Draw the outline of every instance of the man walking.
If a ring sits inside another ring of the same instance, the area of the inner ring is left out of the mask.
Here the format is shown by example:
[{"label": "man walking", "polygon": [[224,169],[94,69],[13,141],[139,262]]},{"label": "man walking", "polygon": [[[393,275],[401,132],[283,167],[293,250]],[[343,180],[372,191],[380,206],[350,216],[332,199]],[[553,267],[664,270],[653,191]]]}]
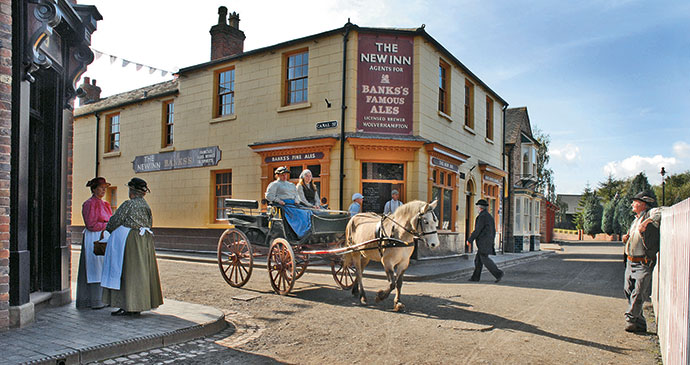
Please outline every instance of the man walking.
[{"label": "man walking", "polygon": [[475,269],[472,276],[468,281],[479,281],[483,266],[486,266],[487,268],[496,279],[495,282],[499,282],[504,275],[504,272],[498,268],[489,255],[495,255],[494,242],[496,230],[494,220],[490,213],[487,211],[488,203],[483,199],[479,199],[476,204],[480,212],[476,219],[475,225],[475,229],[467,240],[467,244],[470,245],[472,241],[476,241],[477,249],[474,262],[475,264]]},{"label": "man walking", "polygon": [[626,320],[625,332],[647,332],[646,320],[643,315],[643,304],[647,297],[650,288],[652,274],[656,261],[656,255],[659,250],[660,234],[659,227],[661,219],[661,209],[650,209],[655,205],[656,201],[649,193],[641,192],[634,197],[631,206],[636,216],[628,232],[622,238],[625,245],[626,265],[624,289],[628,304],[628,309],[625,314]]}]

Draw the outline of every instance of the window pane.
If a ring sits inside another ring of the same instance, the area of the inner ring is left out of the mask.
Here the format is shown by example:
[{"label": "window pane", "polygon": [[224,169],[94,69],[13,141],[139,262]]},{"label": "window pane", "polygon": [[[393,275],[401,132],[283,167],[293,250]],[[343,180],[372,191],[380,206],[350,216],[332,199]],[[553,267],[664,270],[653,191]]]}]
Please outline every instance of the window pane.
[{"label": "window pane", "polygon": [[299,175],[301,174],[302,170],[302,166],[291,166],[290,168],[289,166],[290,172],[290,179],[299,179]]},{"label": "window pane", "polygon": [[443,202],[440,199],[441,194],[443,189],[435,186],[433,187],[432,188],[432,201],[436,200],[439,202],[438,203],[434,211],[437,216],[439,220],[439,227],[437,228],[441,228],[444,217],[441,211],[441,207]]},{"label": "window pane", "polygon": [[451,224],[450,220],[452,216],[451,209],[452,211],[452,191],[450,190],[444,189],[443,194],[443,224],[442,229],[448,230],[451,229],[450,224]]},{"label": "window pane", "polygon": [[377,163],[362,163],[362,179],[387,180],[404,180],[404,164]]},{"label": "window pane", "polygon": [[312,173],[313,178],[318,178],[320,177],[320,173],[321,167],[320,165],[308,165],[307,167]]}]

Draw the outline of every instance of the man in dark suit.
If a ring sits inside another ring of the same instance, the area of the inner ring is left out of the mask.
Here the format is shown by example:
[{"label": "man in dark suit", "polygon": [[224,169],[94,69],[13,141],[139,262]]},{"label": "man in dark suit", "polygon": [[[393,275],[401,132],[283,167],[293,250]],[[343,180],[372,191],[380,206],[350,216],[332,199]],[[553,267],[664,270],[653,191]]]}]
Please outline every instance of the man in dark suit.
[{"label": "man in dark suit", "polygon": [[477,249],[474,262],[475,264],[475,269],[472,276],[468,281],[479,281],[483,266],[486,266],[487,268],[496,279],[495,282],[499,282],[504,275],[504,272],[498,268],[489,255],[495,255],[494,242],[496,230],[494,220],[490,213],[487,210],[488,204],[485,199],[480,199],[476,204],[480,212],[476,219],[475,225],[475,229],[467,240],[468,246],[472,241],[476,241]]}]

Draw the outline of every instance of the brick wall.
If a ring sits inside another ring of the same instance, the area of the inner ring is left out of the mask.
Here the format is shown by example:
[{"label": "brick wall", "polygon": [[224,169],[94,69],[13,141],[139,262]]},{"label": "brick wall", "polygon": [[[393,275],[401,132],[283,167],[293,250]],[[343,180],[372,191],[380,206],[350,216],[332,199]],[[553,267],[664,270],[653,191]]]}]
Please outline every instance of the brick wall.
[{"label": "brick wall", "polygon": [[11,41],[12,37],[11,0],[0,0],[0,39],[4,40],[0,44],[0,331],[8,330],[9,326],[9,247],[10,185],[10,161],[11,139],[11,96],[12,64]]}]

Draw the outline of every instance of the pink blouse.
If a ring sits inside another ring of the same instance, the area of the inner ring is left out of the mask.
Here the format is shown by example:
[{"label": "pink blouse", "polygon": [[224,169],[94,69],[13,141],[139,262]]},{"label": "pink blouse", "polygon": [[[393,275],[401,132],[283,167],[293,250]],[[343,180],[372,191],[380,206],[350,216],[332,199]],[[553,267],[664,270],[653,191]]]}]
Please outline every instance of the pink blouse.
[{"label": "pink blouse", "polygon": [[83,203],[82,210],[82,214],[86,227],[89,231],[96,232],[103,231],[106,227],[108,221],[112,215],[112,210],[110,204],[100,199],[94,195]]}]

